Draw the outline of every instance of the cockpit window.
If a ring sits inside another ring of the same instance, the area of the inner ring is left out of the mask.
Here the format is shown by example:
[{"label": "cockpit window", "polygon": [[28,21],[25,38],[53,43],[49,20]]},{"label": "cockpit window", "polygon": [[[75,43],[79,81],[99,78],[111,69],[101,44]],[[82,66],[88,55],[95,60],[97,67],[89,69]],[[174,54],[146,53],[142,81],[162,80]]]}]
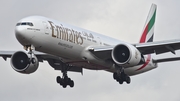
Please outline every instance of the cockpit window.
[{"label": "cockpit window", "polygon": [[27,22],[27,25],[32,26],[33,26],[33,24],[29,22]]},{"label": "cockpit window", "polygon": [[22,23],[17,23],[16,26],[25,25],[33,26],[33,23],[29,22],[20,22]]},{"label": "cockpit window", "polygon": [[22,25],[21,24],[21,23],[17,23],[16,26]]},{"label": "cockpit window", "polygon": [[20,24],[22,25],[26,25],[28,23],[24,22],[22,23]]}]

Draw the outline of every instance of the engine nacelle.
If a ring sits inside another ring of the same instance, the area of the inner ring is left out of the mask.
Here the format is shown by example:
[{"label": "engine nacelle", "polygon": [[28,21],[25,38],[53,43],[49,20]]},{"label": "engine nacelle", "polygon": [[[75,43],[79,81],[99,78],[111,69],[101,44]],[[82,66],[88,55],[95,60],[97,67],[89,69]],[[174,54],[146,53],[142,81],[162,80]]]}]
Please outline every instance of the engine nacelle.
[{"label": "engine nacelle", "polygon": [[126,67],[135,66],[139,64],[144,62],[144,58],[142,54],[141,56],[141,54],[137,48],[130,44],[120,44],[116,45],[112,51],[112,58],[115,63],[120,66],[122,66],[126,68]]},{"label": "engine nacelle", "polygon": [[37,57],[34,55],[31,56],[31,55],[21,51],[17,51],[19,52],[16,52],[12,55],[11,60],[11,65],[14,70],[21,73],[25,74],[29,74],[34,72],[38,69],[39,63]]}]

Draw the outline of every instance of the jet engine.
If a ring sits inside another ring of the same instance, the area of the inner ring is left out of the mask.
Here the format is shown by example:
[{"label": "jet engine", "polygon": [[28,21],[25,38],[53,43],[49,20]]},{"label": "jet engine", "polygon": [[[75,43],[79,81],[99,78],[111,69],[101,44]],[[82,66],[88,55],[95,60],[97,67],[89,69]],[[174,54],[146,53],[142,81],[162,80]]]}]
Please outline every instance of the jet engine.
[{"label": "jet engine", "polygon": [[141,54],[137,48],[130,44],[120,44],[116,45],[112,51],[112,58],[115,63],[120,66],[123,66],[125,68],[138,65],[139,64],[145,63],[144,62],[144,58],[142,54],[141,56]]},{"label": "jet engine", "polygon": [[29,54],[25,53],[26,52],[19,51],[17,52],[16,52],[12,55],[11,60],[11,65],[14,70],[20,73],[27,74],[28,74],[32,73],[36,71],[39,65],[39,64],[38,60],[36,56],[32,54],[33,55]]}]

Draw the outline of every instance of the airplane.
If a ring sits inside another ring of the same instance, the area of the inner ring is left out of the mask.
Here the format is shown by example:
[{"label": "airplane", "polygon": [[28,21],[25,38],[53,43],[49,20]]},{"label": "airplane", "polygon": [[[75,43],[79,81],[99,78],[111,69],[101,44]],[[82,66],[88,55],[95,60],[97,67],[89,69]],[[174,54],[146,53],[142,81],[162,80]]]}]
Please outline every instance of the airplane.
[{"label": "airplane", "polygon": [[156,4],[152,4],[140,39],[140,42],[132,44],[100,34],[84,29],[80,28],[70,25],[48,18],[40,16],[30,16],[22,19],[16,24],[15,29],[15,34],[16,38],[23,47],[25,51],[0,51],[0,56],[5,60],[10,57],[10,63],[13,69],[19,73],[28,74],[34,73],[39,67],[39,62],[47,61],[51,67],[62,72],[62,76],[57,76],[56,81],[59,84],[64,88],[68,87],[66,86],[74,87],[74,81],[70,79],[66,73],[70,71],[79,73],[83,73],[83,69],[98,70],[103,70],[112,73],[114,78],[119,84],[123,84],[124,81],[129,85],[131,81],[130,76],[140,74],[151,70],[156,68],[158,63],[180,60],[180,57],[173,57],[157,59],[152,58],[152,54],[156,55],[168,52],[175,54],[175,50],[180,49],[180,40],[173,40],[161,41],[153,42],[155,21],[157,6]]}]

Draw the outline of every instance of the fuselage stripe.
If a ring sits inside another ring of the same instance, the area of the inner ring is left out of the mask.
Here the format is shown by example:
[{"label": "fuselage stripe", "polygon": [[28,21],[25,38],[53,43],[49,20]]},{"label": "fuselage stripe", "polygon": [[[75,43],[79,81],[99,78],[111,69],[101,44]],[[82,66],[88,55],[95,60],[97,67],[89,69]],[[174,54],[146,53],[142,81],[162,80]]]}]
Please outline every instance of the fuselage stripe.
[{"label": "fuselage stripe", "polygon": [[136,70],[137,71],[142,69],[146,67],[150,61],[151,57],[151,55],[149,54],[146,61],[141,67]]}]

